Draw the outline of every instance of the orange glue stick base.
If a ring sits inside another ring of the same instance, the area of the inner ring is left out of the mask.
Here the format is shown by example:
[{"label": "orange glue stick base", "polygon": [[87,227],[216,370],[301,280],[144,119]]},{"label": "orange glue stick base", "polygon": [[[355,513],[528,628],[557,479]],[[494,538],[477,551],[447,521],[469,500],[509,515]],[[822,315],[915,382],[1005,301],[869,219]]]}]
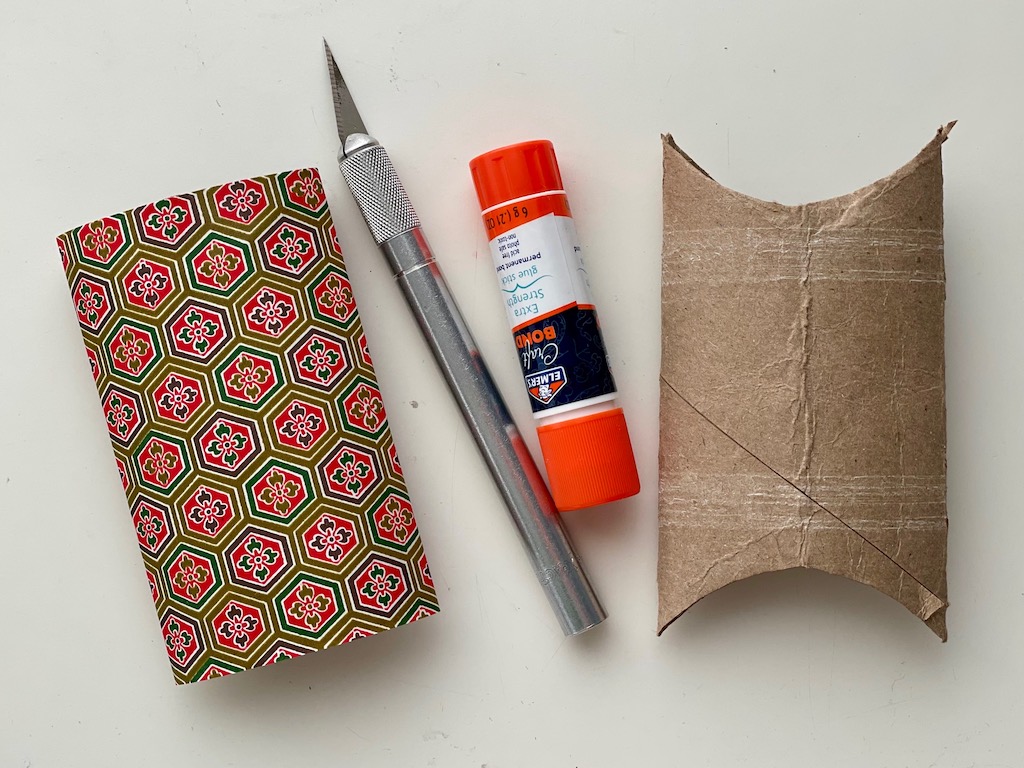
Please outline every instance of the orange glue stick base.
[{"label": "orange glue stick base", "polygon": [[559,512],[598,505],[635,495],[641,489],[624,414],[616,402],[617,393],[607,361],[606,352],[581,255],[581,250],[552,144],[545,140],[523,142],[489,152],[472,159],[470,167],[480,204],[498,280],[535,419],[552,495]]}]

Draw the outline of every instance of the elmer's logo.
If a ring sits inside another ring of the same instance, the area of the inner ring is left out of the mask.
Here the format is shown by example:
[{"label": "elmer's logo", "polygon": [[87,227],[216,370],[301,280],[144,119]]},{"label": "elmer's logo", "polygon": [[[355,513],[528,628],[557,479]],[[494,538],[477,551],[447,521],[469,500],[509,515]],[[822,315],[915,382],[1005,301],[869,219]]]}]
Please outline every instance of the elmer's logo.
[{"label": "elmer's logo", "polygon": [[528,391],[531,397],[546,405],[555,397],[557,393],[567,382],[564,368],[560,366],[526,376],[526,383]]}]

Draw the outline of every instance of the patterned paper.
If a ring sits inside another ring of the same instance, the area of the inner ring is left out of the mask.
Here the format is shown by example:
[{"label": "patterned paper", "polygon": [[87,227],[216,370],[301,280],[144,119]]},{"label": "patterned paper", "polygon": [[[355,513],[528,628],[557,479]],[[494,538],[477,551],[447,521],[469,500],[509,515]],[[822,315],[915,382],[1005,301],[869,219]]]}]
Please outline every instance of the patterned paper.
[{"label": "patterned paper", "polygon": [[168,198],[86,224],[57,239],[175,679],[179,684],[209,679],[344,643],[432,615],[439,607],[319,175],[315,169],[301,169]]}]

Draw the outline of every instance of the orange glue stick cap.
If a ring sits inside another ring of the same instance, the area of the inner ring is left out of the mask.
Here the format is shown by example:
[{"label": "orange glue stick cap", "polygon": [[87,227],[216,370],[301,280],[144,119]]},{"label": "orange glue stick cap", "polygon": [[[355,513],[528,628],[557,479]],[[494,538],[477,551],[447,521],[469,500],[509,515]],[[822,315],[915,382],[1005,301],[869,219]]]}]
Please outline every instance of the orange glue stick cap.
[{"label": "orange glue stick cap", "polygon": [[562,181],[552,143],[547,140],[532,140],[499,148],[476,157],[470,163],[470,168],[481,209],[486,210],[511,200],[549,191],[563,190]]},{"label": "orange glue stick cap", "polygon": [[589,415],[542,425],[537,431],[553,497],[559,511],[569,511],[611,502],[637,494],[641,488],[625,419],[621,407]]}]

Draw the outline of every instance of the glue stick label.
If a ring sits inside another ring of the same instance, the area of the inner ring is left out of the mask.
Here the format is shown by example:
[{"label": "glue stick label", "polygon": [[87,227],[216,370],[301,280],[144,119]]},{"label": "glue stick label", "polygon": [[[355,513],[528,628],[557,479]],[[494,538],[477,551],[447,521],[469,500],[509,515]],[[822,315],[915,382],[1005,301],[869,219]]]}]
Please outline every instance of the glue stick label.
[{"label": "glue stick label", "polygon": [[500,205],[483,212],[490,242],[490,248],[534,415],[542,417],[615,398],[615,391],[581,254],[581,250],[564,192],[548,192]]}]

